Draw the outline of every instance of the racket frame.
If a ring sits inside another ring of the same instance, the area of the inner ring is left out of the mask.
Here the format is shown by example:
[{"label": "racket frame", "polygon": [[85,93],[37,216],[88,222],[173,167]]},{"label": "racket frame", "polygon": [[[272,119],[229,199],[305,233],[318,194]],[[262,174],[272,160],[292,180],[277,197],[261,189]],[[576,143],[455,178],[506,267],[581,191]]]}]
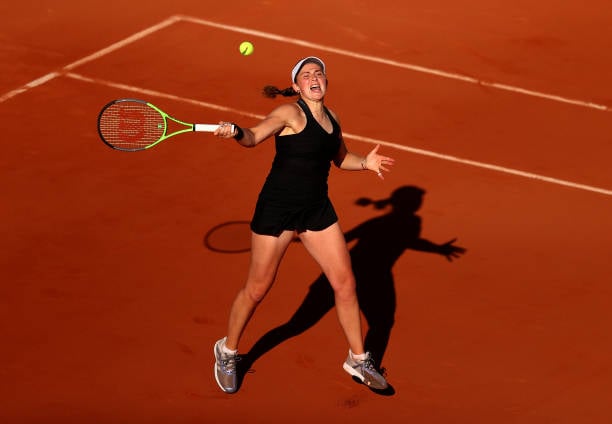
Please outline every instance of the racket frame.
[{"label": "racket frame", "polygon": [[[132,98],[123,98],[114,100],[108,103],[103,107],[98,116],[98,123],[97,127],[99,135],[103,142],[112,148],[118,150],[131,152],[145,150],[155,146],[165,140],[177,135],[188,132],[214,132],[220,126],[217,124],[196,124],[183,121],[173,117],[151,103],[143,100]],[[107,141],[104,137],[100,128],[100,122],[105,111],[113,105],[122,102],[134,102],[143,104],[155,110],[163,119],[163,132],[159,139],[154,142],[142,147],[134,148],[121,148]],[[168,134],[168,119],[177,124],[186,127]],[[234,132],[234,126],[232,123],[231,131]]]}]

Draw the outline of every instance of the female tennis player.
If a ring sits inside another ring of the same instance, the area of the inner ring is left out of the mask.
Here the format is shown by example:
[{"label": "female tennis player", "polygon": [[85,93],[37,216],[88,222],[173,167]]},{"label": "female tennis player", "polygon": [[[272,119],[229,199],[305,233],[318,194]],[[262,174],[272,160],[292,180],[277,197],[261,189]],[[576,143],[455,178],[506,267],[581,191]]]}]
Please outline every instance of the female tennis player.
[{"label": "female tennis player", "polygon": [[229,122],[222,122],[214,134],[222,138],[235,138],[243,147],[254,147],[274,134],[276,153],[270,171],[259,195],[252,221],[251,261],[246,282],[239,291],[230,310],[227,336],[216,342],[214,349],[215,359],[214,372],[217,383],[224,392],[231,393],[238,391],[237,365],[239,340],[253,313],[273,284],[280,262],[295,234],[325,274],[333,289],[338,319],[348,343],[349,351],[343,366],[344,370],[371,388],[382,390],[388,387],[387,380],[376,370],[370,353],[364,351],[359,308],[348,249],[333,206],[328,196],[328,179],[331,163],[344,170],[370,170],[381,178],[394,162],[393,158],[378,154],[379,146],[374,147],[365,157],[348,151],[343,140],[338,116],[324,106],[327,84],[326,67],[321,59],[311,56],[300,60],[291,71],[292,86],[283,90],[273,86],[265,87],[264,92],[269,98],[278,95],[299,97],[297,101],[279,106],[252,128],[242,128]]}]

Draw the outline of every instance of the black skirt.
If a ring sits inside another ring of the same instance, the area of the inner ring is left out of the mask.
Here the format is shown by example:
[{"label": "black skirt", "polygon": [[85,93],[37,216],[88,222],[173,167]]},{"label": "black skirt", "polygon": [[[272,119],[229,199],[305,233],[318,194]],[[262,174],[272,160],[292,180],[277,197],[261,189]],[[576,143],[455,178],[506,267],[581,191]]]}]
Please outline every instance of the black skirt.
[{"label": "black skirt", "polygon": [[260,197],[257,202],[254,214],[251,223],[251,229],[254,233],[262,235],[269,235],[278,237],[283,231],[288,230],[302,232],[307,230],[314,231],[320,231],[339,221],[331,201],[327,198],[299,205],[286,200],[282,201],[276,200],[272,200]]}]

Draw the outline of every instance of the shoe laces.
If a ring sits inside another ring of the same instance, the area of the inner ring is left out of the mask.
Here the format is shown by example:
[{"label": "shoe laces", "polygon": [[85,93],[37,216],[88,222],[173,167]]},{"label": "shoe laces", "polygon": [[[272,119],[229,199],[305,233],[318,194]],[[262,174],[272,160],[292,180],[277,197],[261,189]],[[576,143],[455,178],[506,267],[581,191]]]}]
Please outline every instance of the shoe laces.
[{"label": "shoe laces", "polygon": [[223,371],[228,374],[234,374],[236,371],[236,362],[240,361],[240,357],[237,355],[232,355],[222,354],[222,356],[220,360],[222,367]]},{"label": "shoe laces", "polygon": [[371,370],[376,370],[375,368],[374,361],[371,356],[369,352],[368,351],[366,359],[363,361],[362,366],[363,368]]},{"label": "shoe laces", "polygon": [[352,360],[355,364],[355,366],[359,366],[360,368],[365,369],[375,370],[374,361],[371,356],[370,352],[366,352],[366,358],[362,360],[351,358]]}]

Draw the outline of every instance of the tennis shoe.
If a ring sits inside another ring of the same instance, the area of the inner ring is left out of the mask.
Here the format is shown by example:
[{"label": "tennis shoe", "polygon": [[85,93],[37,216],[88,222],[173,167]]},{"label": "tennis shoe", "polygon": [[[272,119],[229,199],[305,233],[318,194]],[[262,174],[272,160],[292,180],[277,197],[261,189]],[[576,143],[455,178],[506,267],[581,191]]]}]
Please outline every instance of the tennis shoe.
[{"label": "tennis shoe", "polygon": [[238,386],[237,371],[237,367],[236,363],[239,359],[238,354],[228,354],[223,351],[222,347],[225,342],[226,338],[224,338],[217,341],[214,347],[214,352],[216,361],[214,368],[215,378],[217,383],[222,390],[227,393],[233,393],[237,391]]},{"label": "tennis shoe", "polygon": [[366,352],[366,359],[362,361],[354,359],[350,352],[343,366],[344,370],[361,381],[370,388],[377,390],[387,390],[388,384],[386,380],[376,369],[372,358],[370,352]]}]

